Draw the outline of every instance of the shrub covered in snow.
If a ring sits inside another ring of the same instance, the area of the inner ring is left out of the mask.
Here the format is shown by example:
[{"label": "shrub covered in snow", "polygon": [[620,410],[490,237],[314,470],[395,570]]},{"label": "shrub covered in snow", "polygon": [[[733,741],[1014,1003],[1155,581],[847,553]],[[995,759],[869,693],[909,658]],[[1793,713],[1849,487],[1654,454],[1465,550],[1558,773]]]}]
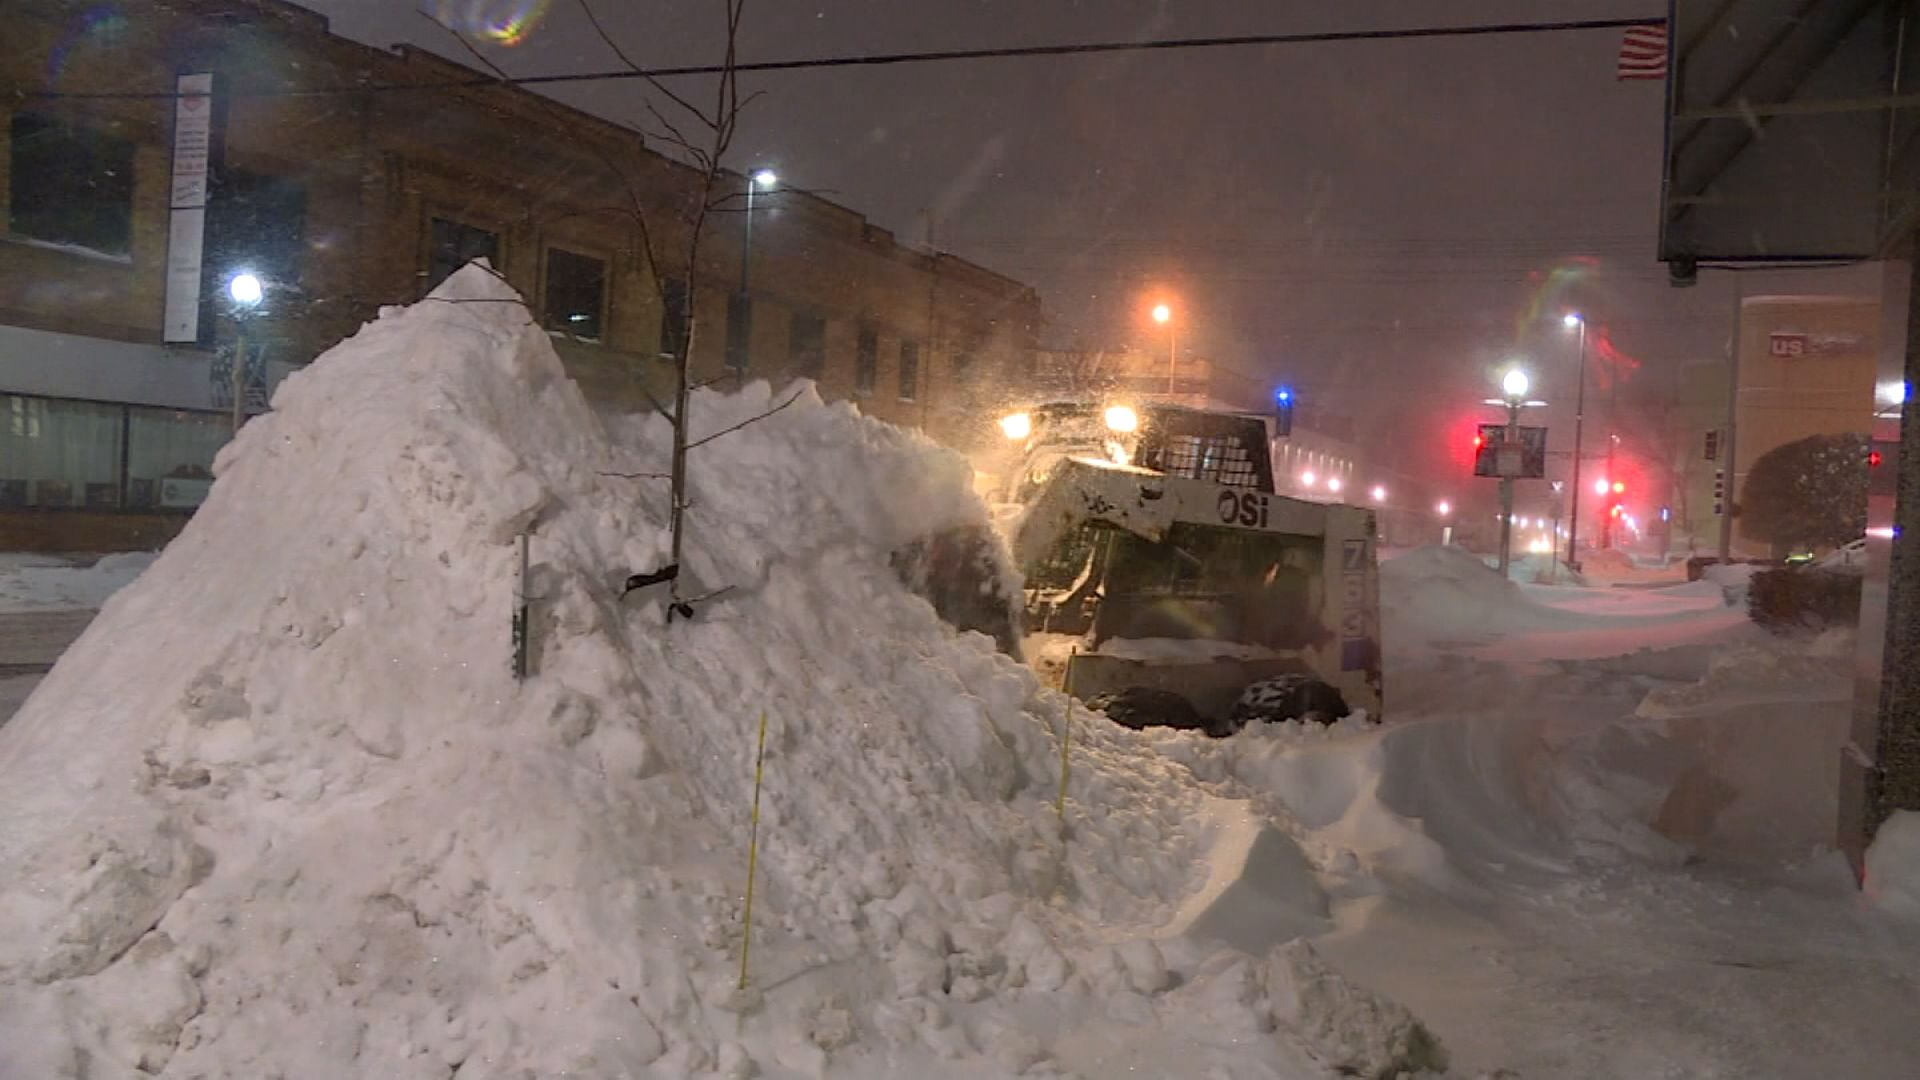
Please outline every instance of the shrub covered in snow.
[{"label": "shrub covered in snow", "polygon": [[1869,901],[1883,910],[1903,917],[1920,919],[1920,812],[1899,811],[1882,824],[1866,854],[1864,890]]}]

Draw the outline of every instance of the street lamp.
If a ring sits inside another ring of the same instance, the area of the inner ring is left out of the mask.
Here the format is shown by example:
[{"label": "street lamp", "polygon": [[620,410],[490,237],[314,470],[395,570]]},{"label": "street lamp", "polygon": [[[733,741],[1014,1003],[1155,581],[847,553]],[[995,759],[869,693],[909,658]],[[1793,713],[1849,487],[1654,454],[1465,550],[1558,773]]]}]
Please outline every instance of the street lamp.
[{"label": "street lamp", "polygon": [[1579,312],[1568,312],[1563,318],[1564,327],[1578,331],[1576,413],[1571,481],[1572,488],[1566,562],[1570,569],[1577,571],[1579,567],[1577,544],[1582,462],[1584,446],[1583,438],[1586,343],[1586,321]]},{"label": "street lamp", "polygon": [[1337,476],[1328,478],[1327,485],[1328,489],[1331,493],[1338,494],[1342,489],[1343,483]]},{"label": "street lamp", "polygon": [[1387,489],[1382,485],[1375,484],[1370,491],[1371,499],[1376,503],[1383,503],[1387,495]]},{"label": "street lamp", "polygon": [[778,176],[771,169],[761,168],[750,174],[745,189],[745,226],[743,232],[743,248],[739,291],[743,298],[748,292],[754,206],[756,191],[761,188],[772,190],[778,182]]},{"label": "street lamp", "polygon": [[1510,565],[1512,534],[1514,521],[1513,506],[1515,471],[1511,458],[1518,446],[1520,409],[1537,403],[1526,400],[1531,381],[1524,369],[1514,365],[1505,372],[1501,384],[1508,416],[1502,439],[1501,453],[1496,456],[1500,481],[1501,521],[1499,556],[1499,572],[1505,577]]},{"label": "street lamp", "polygon": [[1436,506],[1436,512],[1440,517],[1444,518],[1450,515],[1452,507],[1448,501],[1442,500]]},{"label": "street lamp", "polygon": [[264,286],[260,278],[252,272],[244,269],[237,272],[229,279],[227,292],[234,305],[233,313],[236,329],[231,381],[231,428],[236,435],[244,421],[246,370],[246,331],[247,319],[261,302],[264,296]]},{"label": "street lamp", "polygon": [[1316,474],[1310,470],[1301,473],[1299,478],[1302,486],[1310,488],[1314,486],[1317,480]]},{"label": "street lamp", "polygon": [[1176,331],[1172,321],[1172,308],[1163,302],[1155,305],[1150,314],[1154,321],[1167,327],[1169,342],[1168,393],[1171,398],[1175,393]]}]

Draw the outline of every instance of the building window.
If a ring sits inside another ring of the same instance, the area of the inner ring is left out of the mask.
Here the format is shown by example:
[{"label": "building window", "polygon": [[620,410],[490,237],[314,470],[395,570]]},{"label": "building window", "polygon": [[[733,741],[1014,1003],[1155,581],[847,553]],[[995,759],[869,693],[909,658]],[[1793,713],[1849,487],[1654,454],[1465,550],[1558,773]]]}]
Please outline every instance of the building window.
[{"label": "building window", "polygon": [[130,254],[133,180],[133,147],[129,141],[32,113],[16,113],[10,123],[10,197],[7,229],[17,237],[82,248],[94,253],[120,257]]},{"label": "building window", "polygon": [[120,506],[120,474],[123,408],[82,402],[7,395],[8,426],[0,441],[0,508],[85,508],[110,509]]},{"label": "building window", "polygon": [[430,292],[455,272],[476,258],[485,258],[495,270],[500,270],[498,233],[435,216],[430,222],[430,246],[425,289]]},{"label": "building window", "polygon": [[863,325],[858,330],[854,387],[854,393],[858,396],[871,396],[877,383],[878,365],[878,332],[871,326]]},{"label": "building window", "polygon": [[904,402],[916,401],[919,378],[920,348],[917,342],[903,341],[900,346],[899,357],[898,392],[899,399]]},{"label": "building window", "polygon": [[750,366],[752,316],[752,302],[750,296],[736,293],[729,296],[727,312],[727,335],[725,351],[725,365],[735,373],[745,373]]},{"label": "building window", "polygon": [[818,379],[824,372],[826,355],[825,340],[825,322],[823,318],[796,312],[791,319],[789,349],[790,365],[797,374],[810,378]]},{"label": "building window", "polygon": [[196,508],[204,499],[213,481],[211,468],[215,454],[230,438],[230,419],[215,414],[129,406],[127,437],[127,507],[137,510],[174,510]]},{"label": "building window", "polygon": [[659,346],[659,355],[662,359],[675,360],[684,352],[687,343],[689,290],[687,281],[679,278],[666,278],[661,281],[661,293],[663,305]]},{"label": "building window", "polygon": [[600,259],[552,247],[547,253],[544,311],[546,327],[551,331],[561,332],[583,341],[598,342],[602,339],[603,315],[606,292],[606,263]]},{"label": "building window", "polygon": [[299,287],[305,242],[306,191],[301,180],[228,168],[215,177],[211,186],[207,250],[209,261],[222,284],[233,275],[244,270],[283,290]]}]

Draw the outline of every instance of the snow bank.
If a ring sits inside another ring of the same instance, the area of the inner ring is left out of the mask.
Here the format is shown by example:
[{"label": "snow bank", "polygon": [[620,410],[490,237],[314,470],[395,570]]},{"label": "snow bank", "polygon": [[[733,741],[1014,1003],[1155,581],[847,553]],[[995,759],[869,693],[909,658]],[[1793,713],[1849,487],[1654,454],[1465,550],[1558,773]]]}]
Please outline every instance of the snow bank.
[{"label": "snow bank", "polygon": [[156,558],[156,554],[140,552],[106,555],[87,565],[79,565],[69,559],[39,556],[9,555],[0,562],[0,611],[90,610],[99,608],[107,598],[139,576]]},{"label": "snow bank", "polygon": [[1898,811],[1882,824],[1866,854],[1864,890],[1870,903],[1889,913],[1908,918],[1920,918],[1920,812]]},{"label": "snow bank", "polygon": [[[113,597],[0,736],[0,782],[10,792],[0,865],[0,1076],[380,1076],[384,1077],[1106,1074],[1159,1062],[1304,1076],[1438,1056],[1412,1019],[1289,953],[1253,957],[1195,933],[1190,903],[1286,837],[1283,817],[1223,809],[1145,740],[1075,710],[1066,828],[1053,813],[1066,703],[978,634],[956,635],[892,576],[888,552],[918,535],[986,520],[960,457],[814,396],[693,452],[687,593],[727,590],[669,629],[657,589],[621,597],[624,576],[667,561],[665,484],[670,431],[658,416],[603,429],[516,297],[483,268],[467,268],[414,308],[390,312],[289,380],[216,462],[217,484],[195,520],[140,579]],[[768,717],[752,990],[737,993],[745,840],[760,716]],[[765,384],[694,400],[694,437],[726,430],[778,404]],[[509,676],[520,533],[531,534],[534,678]],[[1305,861],[1253,893],[1317,916]]]}]

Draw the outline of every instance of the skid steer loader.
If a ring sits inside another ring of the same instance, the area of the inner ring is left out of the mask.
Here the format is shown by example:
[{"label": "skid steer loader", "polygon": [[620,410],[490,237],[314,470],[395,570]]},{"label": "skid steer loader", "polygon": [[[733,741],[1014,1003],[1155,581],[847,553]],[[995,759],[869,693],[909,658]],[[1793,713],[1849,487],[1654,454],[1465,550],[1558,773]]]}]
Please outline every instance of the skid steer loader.
[{"label": "skid steer loader", "polygon": [[1073,695],[1129,726],[1167,725],[1229,735],[1252,720],[1337,719],[1357,707],[1378,718],[1382,702],[1374,515],[1362,508],[1293,499],[1276,494],[1266,417],[1173,405],[1056,400],[1002,417],[1003,446],[981,463],[1002,535],[1025,582],[1021,594],[995,572],[997,541],[980,527],[932,537],[894,553],[895,570],[953,626],[984,632]]},{"label": "skid steer loader", "polygon": [[1378,718],[1382,704],[1375,528],[1369,510],[1286,498],[1255,484],[1233,484],[1077,456],[1053,464],[1011,528],[1010,548],[1024,575],[1027,629],[1073,642],[1062,675],[1063,689],[1129,726],[1164,724],[1228,735],[1251,720],[1334,719],[1357,707]]}]

